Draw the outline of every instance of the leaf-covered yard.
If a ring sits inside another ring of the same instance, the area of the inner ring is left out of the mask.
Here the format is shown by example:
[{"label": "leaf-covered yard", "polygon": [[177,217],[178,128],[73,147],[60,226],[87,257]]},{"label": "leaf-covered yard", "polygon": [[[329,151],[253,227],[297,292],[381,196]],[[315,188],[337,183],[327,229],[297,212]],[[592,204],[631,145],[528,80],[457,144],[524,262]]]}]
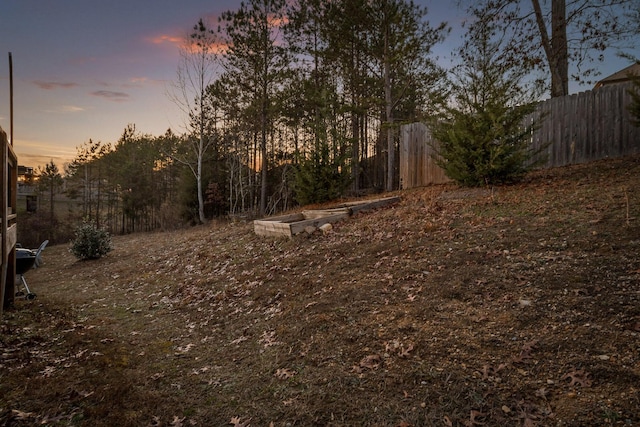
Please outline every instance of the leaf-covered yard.
[{"label": "leaf-covered yard", "polygon": [[3,425],[166,426],[555,426],[640,425],[640,156],[533,173],[520,185],[490,189],[462,189],[450,184],[401,192],[399,205],[355,216],[336,225],[329,233],[299,236],[292,240],[256,237],[250,223],[218,223],[184,231],[114,237],[114,251],[98,261],[77,262],[64,246],[48,247],[44,253],[45,265],[25,275],[38,299],[18,302],[0,321],[0,421]]}]

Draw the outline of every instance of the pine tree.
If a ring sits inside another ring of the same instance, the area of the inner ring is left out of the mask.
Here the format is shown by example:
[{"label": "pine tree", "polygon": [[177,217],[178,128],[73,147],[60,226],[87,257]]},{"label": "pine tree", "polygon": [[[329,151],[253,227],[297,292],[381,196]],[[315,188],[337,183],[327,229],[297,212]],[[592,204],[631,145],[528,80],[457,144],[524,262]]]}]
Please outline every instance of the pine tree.
[{"label": "pine tree", "polygon": [[523,126],[524,118],[533,112],[535,92],[524,84],[525,70],[520,63],[510,61],[501,40],[496,38],[492,16],[476,10],[476,21],[470,26],[466,42],[460,51],[461,64],[455,72],[451,85],[453,100],[445,109],[446,113],[432,124],[433,135],[438,142],[436,161],[445,171],[448,176],[463,185],[470,186],[490,185],[515,181],[534,165],[531,160],[535,153],[530,149],[529,140],[532,126]]},{"label": "pine tree", "polygon": [[452,122],[438,124],[433,136],[440,141],[438,164],[443,168],[448,176],[463,185],[468,186],[490,185],[516,181],[532,167],[529,161],[533,154],[529,148],[530,128],[520,126],[523,120],[532,110],[528,106],[520,107],[506,107],[499,98],[495,102],[485,105],[483,109],[470,113],[452,110]]},{"label": "pine tree", "polygon": [[346,156],[331,158],[329,148],[327,144],[322,144],[318,150],[314,150],[308,158],[301,159],[295,173],[294,182],[294,188],[296,201],[302,205],[314,203],[321,203],[335,199],[341,196],[346,188],[350,185],[351,180],[350,173],[346,167]]}]

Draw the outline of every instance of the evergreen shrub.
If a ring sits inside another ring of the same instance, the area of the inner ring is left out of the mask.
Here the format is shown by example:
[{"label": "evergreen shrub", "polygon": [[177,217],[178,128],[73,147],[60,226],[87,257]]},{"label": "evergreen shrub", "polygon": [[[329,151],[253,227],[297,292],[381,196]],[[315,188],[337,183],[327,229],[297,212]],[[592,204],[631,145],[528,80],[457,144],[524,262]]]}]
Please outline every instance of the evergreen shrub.
[{"label": "evergreen shrub", "polygon": [[98,229],[94,224],[84,223],[75,229],[75,238],[72,242],[70,252],[80,260],[97,259],[111,251],[111,239],[109,233],[102,229]]}]

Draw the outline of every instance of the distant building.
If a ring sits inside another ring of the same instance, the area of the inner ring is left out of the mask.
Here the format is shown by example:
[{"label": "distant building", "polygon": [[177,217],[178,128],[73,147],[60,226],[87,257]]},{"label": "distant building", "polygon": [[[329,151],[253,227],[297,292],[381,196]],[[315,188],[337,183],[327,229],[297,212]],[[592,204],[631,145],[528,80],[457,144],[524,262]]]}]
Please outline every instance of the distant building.
[{"label": "distant building", "polygon": [[23,202],[27,212],[33,212],[37,211],[38,205],[38,198],[35,189],[34,180],[35,176],[33,167],[22,166],[18,165],[17,192],[17,202],[19,207]]},{"label": "distant building", "polygon": [[596,83],[594,90],[607,85],[626,82],[631,80],[631,76],[640,76],[640,63],[635,63],[615,73],[608,76]]}]

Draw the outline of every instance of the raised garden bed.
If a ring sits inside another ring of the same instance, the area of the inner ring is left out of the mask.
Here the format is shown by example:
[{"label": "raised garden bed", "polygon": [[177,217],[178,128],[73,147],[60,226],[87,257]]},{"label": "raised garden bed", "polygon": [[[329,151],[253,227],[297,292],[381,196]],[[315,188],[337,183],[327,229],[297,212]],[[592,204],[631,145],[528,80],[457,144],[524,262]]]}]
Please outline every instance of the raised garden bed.
[{"label": "raised garden bed", "polygon": [[317,210],[306,210],[299,213],[266,218],[254,221],[254,232],[259,235],[268,236],[283,236],[292,237],[297,234],[304,232],[312,232],[326,224],[333,223],[347,218],[356,213],[374,209],[396,203],[401,199],[398,197],[389,197],[385,198],[345,203],[330,208]]}]

